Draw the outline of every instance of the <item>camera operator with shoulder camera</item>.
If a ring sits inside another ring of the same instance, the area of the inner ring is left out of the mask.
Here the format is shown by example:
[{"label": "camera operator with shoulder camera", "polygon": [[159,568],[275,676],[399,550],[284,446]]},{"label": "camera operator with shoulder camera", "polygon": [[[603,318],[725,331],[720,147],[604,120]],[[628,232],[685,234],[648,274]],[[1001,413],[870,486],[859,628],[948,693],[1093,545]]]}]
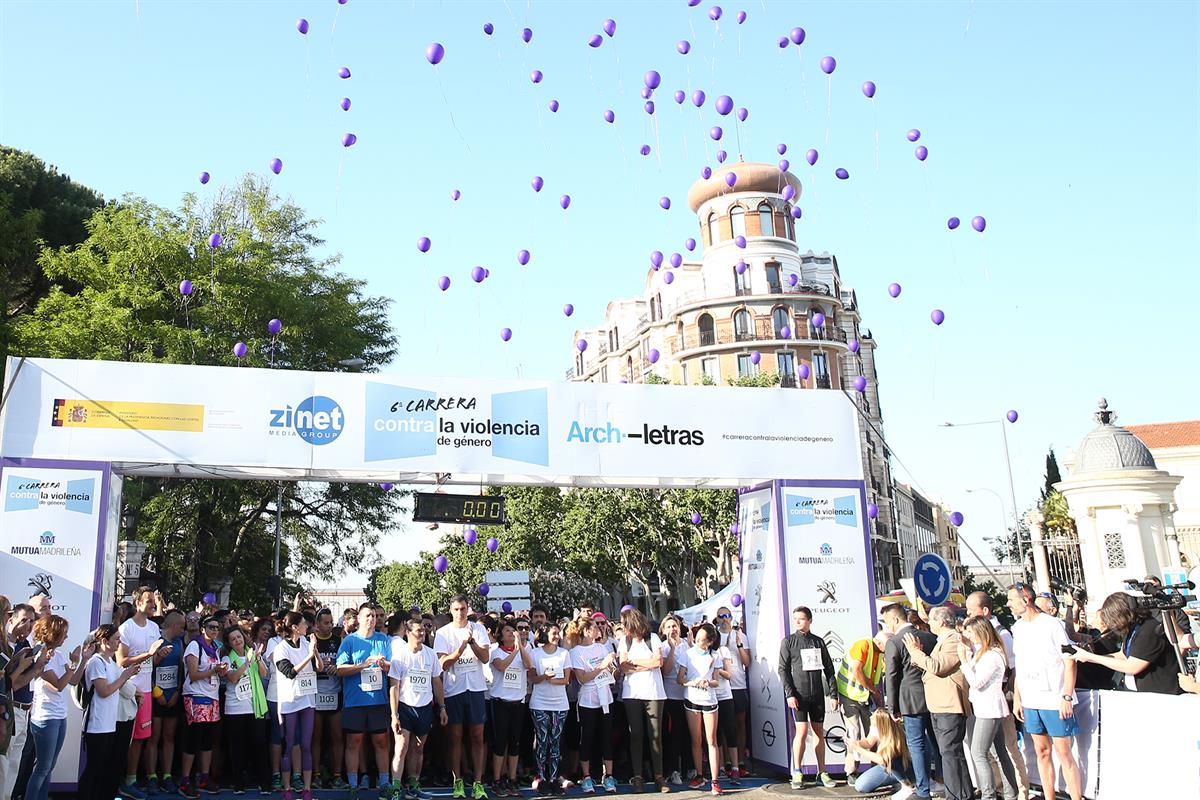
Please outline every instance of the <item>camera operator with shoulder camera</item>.
[{"label": "camera operator with shoulder camera", "polygon": [[[1170,608],[1170,613],[1175,622],[1179,649],[1182,652],[1195,648],[1196,644],[1192,631],[1190,618],[1183,608]],[[1163,582],[1156,576],[1148,575],[1140,586],[1145,594],[1152,595],[1163,592]],[[1165,625],[1163,608],[1153,606],[1149,613],[1161,623]]]},{"label": "camera operator with shoulder camera", "polygon": [[1107,597],[1099,612],[1105,628],[1121,637],[1122,642],[1120,651],[1111,655],[1100,655],[1079,649],[1067,656],[1076,662],[1098,664],[1125,675],[1125,684],[1130,690],[1168,694],[1180,694],[1178,661],[1172,644],[1164,631],[1162,621],[1151,616],[1146,598],[1138,598],[1124,592],[1116,592]]}]

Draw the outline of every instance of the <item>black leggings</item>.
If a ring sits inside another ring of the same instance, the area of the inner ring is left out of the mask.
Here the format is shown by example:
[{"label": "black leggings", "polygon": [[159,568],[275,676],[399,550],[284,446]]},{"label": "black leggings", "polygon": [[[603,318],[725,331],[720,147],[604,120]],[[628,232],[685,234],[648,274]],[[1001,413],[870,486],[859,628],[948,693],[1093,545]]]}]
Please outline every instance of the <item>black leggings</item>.
[{"label": "black leggings", "polygon": [[525,703],[492,698],[491,704],[492,740],[492,753],[498,757],[514,757],[519,756],[522,732],[527,711]]},{"label": "black leggings", "polygon": [[600,761],[613,761],[612,724],[612,707],[607,714],[603,709],[578,706],[578,717],[581,734],[580,745],[580,760],[588,762],[590,767],[596,767]]},{"label": "black leggings", "polygon": [[213,748],[213,742],[216,728],[220,722],[186,722],[183,739],[183,752],[193,756],[203,752],[210,752]]},{"label": "black leggings", "polygon": [[86,766],[79,784],[78,797],[82,800],[108,800],[116,795],[125,767],[124,758],[118,764],[113,756],[118,736],[116,732],[110,733],[85,733],[86,755]]},{"label": "black leggings", "polygon": [[679,771],[683,776],[692,765],[691,742],[684,699],[667,699],[664,703],[664,721],[663,730],[664,752],[664,770],[668,772]]},{"label": "black leggings", "polygon": [[268,731],[266,718],[256,718],[253,713],[244,714],[224,715],[222,719],[224,725],[225,739],[229,746],[232,782],[235,789],[243,789],[248,785],[258,784],[259,788],[265,790],[270,788],[270,766],[268,758],[267,739]]},{"label": "black leggings", "polygon": [[737,716],[734,701],[730,699],[723,699],[719,701],[718,714],[718,745],[728,748],[737,748]]}]

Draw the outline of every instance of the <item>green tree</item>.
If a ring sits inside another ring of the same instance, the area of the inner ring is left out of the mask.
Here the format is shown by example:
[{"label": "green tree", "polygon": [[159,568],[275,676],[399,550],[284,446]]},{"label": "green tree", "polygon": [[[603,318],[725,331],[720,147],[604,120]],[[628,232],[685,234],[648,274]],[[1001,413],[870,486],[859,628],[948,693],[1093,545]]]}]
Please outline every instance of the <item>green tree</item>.
[{"label": "green tree", "polygon": [[[387,299],[366,295],[363,283],[337,271],[338,257],[318,258],[317,224],[295,205],[278,200],[261,178],[248,176],[207,205],[186,194],[180,211],[169,211],[132,196],[97,211],[87,223],[88,238],[77,247],[43,248],[38,262],[52,285],[33,311],[20,317],[15,328],[16,350],[30,356],[233,366],[232,343],[241,340],[249,346],[248,365],[319,371],[339,370],[338,360],[358,356],[370,371],[392,360],[396,343],[386,317]],[[267,481],[194,480],[127,478],[125,512],[132,517],[133,537],[148,543],[149,567],[158,573],[166,590],[185,603],[231,575],[233,604],[263,604],[268,601],[278,484]],[[285,483],[282,509],[283,565],[293,565],[293,582],[308,574],[336,575],[346,567],[371,563],[380,532],[394,529],[403,494],[364,484]],[[274,340],[266,332],[267,320],[278,317],[286,323],[283,333]],[[184,278],[193,282],[194,294],[185,300],[178,289]],[[224,244],[214,251],[206,243],[211,233],[221,233]]]},{"label": "green tree", "polygon": [[727,382],[729,386],[744,387],[767,388],[775,387],[780,385],[781,377],[779,373],[775,372],[756,372],[748,375],[742,375],[735,379],[728,379]]},{"label": "green tree", "polygon": [[14,322],[23,315],[29,313],[50,290],[51,280],[42,269],[39,259],[43,247],[59,248],[77,245],[87,238],[86,222],[104,202],[98,193],[73,181],[32,154],[0,145],[0,377],[11,348]]},{"label": "green tree", "polygon": [[1048,496],[1055,491],[1054,485],[1062,480],[1061,474],[1053,448],[1051,447],[1046,457],[1045,466],[1044,485],[1040,496],[1042,501],[1045,501]]}]

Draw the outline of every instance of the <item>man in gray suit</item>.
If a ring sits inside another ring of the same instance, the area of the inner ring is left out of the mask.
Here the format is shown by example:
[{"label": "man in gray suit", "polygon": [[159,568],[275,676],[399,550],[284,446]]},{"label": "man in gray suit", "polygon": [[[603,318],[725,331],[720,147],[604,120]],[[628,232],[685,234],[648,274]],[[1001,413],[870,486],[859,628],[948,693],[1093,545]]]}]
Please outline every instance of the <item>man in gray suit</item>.
[{"label": "man in gray suit", "polygon": [[934,764],[934,771],[940,774],[941,766],[931,718],[926,701],[922,670],[912,664],[903,638],[908,635],[914,635],[922,651],[928,655],[937,643],[937,638],[931,632],[919,630],[908,623],[907,609],[899,603],[884,606],[881,612],[883,626],[894,635],[885,648],[885,683],[887,708],[895,720],[903,724],[917,785],[914,800],[928,800],[931,796],[931,781],[930,764]]}]

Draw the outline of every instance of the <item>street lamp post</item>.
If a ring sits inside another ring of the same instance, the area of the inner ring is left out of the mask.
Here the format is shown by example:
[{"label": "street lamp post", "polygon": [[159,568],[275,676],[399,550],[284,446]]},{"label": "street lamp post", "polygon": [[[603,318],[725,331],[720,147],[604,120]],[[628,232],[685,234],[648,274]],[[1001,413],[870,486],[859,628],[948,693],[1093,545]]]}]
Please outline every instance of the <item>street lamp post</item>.
[{"label": "street lamp post", "polygon": [[[1006,537],[985,537],[985,540],[991,542],[1004,542],[1004,548],[1007,554],[1007,560],[1010,571],[1010,579],[1015,575],[1016,564],[1012,558],[1011,549]],[[1000,494],[994,490],[986,487],[966,488],[967,493],[984,492],[990,494],[997,499],[1001,512],[1001,517],[1002,523],[1006,516],[1005,505],[1003,500]],[[1024,578],[1024,567],[1022,563],[1022,578]],[[1020,539],[1019,530],[1017,534],[1019,541]]]},{"label": "street lamp post", "polygon": [[943,422],[941,427],[964,427],[980,425],[999,424],[1002,434],[1003,449],[1005,460],[1012,515],[1014,523],[1014,532],[1017,538],[1023,577],[1025,573],[1025,554],[1024,545],[1020,532],[1020,523],[1017,510],[1011,464],[1004,419],[963,423]]}]

